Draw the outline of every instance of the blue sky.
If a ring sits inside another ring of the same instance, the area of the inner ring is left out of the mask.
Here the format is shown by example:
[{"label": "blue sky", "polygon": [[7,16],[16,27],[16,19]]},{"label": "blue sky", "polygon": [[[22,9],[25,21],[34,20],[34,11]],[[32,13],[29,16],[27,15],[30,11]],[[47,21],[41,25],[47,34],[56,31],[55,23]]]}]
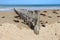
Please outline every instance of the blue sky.
[{"label": "blue sky", "polygon": [[0,4],[60,4],[60,0],[0,0]]}]

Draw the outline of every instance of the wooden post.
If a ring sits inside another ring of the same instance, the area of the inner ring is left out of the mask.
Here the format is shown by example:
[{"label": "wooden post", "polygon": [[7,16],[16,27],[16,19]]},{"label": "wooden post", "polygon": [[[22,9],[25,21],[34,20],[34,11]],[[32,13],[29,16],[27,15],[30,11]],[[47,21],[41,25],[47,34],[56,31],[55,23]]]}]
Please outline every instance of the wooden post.
[{"label": "wooden post", "polygon": [[40,19],[40,14],[38,10],[37,14],[36,18],[37,16],[37,19],[36,24],[34,28],[34,32],[35,34],[39,34],[40,26],[40,21],[39,23]]},{"label": "wooden post", "polygon": [[40,11],[38,11],[37,21],[37,25],[40,26]]}]

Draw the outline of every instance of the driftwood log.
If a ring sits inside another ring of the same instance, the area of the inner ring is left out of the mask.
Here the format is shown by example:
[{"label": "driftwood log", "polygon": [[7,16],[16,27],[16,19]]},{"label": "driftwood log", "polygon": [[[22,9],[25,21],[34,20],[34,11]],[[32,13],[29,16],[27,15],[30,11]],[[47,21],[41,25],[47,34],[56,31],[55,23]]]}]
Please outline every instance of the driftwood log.
[{"label": "driftwood log", "polygon": [[39,34],[40,25],[39,21],[40,19],[40,15],[38,10],[32,10],[34,11],[28,10],[21,10],[19,11],[14,8],[14,13],[15,11],[18,16],[19,14],[20,19],[24,20],[24,23],[30,26],[31,29],[33,29],[35,34]]}]

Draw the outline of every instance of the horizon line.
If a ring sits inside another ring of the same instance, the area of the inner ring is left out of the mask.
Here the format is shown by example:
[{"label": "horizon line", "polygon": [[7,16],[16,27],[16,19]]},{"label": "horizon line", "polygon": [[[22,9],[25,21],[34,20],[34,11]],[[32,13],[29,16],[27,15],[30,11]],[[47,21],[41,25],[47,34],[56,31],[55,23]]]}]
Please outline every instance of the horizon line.
[{"label": "horizon line", "polygon": [[0,4],[0,6],[60,6],[60,4]]}]

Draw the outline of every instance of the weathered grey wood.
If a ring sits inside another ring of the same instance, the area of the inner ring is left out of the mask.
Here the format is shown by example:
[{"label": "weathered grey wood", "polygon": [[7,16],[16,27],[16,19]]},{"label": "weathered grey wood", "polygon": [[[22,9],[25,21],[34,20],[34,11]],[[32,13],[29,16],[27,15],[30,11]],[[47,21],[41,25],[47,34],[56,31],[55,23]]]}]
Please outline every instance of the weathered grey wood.
[{"label": "weathered grey wood", "polygon": [[40,21],[39,23],[40,17],[40,15],[38,14],[40,14],[38,10],[36,10],[35,13],[36,16],[35,16],[37,20],[35,22],[34,33],[39,34],[40,26]]},{"label": "weathered grey wood", "polygon": [[32,28],[34,25],[34,32],[37,34],[39,34],[40,25],[39,20],[40,22],[40,14],[38,10],[30,11],[32,10],[22,10],[18,11],[15,9],[13,10],[19,15],[22,20],[24,20],[25,23],[28,23],[28,25],[33,25]]}]

